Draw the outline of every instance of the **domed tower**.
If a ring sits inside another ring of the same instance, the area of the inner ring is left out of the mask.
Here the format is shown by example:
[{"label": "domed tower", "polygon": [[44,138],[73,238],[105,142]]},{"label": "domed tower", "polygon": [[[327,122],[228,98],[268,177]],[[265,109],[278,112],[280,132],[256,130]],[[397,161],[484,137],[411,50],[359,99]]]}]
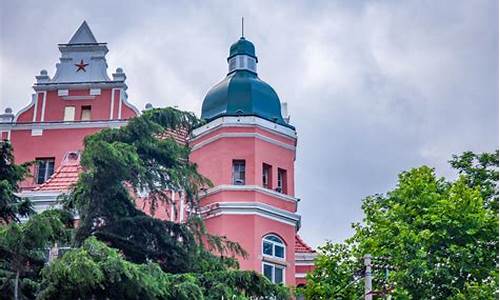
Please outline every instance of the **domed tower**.
[{"label": "domed tower", "polygon": [[262,273],[274,282],[295,285],[295,237],[300,224],[300,216],[296,214],[298,200],[294,195],[294,164],[297,138],[295,128],[286,122],[282,115],[279,97],[271,86],[257,76],[257,58],[254,45],[242,36],[230,49],[228,59],[229,71],[226,77],[208,92],[203,102],[201,115],[208,123],[194,131],[190,144],[192,148],[191,160],[197,164],[200,172],[211,180],[215,186],[202,195],[201,206],[209,232],[227,237],[237,242],[248,252],[248,258],[239,258],[241,268]]}]

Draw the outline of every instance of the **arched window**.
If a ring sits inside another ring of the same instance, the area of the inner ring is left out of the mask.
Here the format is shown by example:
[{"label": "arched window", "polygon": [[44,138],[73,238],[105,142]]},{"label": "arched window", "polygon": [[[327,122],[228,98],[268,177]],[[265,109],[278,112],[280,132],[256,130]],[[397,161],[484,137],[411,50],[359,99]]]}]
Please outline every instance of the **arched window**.
[{"label": "arched window", "polygon": [[264,237],[262,241],[262,253],[263,255],[262,272],[266,277],[274,283],[284,283],[285,275],[285,270],[286,264],[284,264],[285,259],[286,255],[286,247],[282,239],[275,235],[271,234]]},{"label": "arched window", "polygon": [[278,237],[275,235],[268,235],[264,237],[262,245],[262,249],[263,255],[271,257],[273,257],[281,259],[285,259],[285,245],[283,241]]}]

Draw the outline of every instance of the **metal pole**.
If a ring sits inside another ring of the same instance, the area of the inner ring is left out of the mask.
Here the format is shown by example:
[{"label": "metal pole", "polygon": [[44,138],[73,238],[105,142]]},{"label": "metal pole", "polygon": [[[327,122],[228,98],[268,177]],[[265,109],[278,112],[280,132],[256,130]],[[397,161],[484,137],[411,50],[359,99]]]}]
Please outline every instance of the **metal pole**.
[{"label": "metal pole", "polygon": [[365,272],[365,300],[372,300],[372,268],[371,261],[372,257],[370,254],[366,254],[363,258],[364,258]]}]

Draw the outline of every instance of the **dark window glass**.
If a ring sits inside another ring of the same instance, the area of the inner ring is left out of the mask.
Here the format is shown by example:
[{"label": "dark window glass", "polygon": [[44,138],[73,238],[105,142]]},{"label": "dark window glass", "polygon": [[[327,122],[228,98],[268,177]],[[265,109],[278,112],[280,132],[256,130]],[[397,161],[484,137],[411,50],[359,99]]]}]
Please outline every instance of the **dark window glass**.
[{"label": "dark window glass", "polygon": [[272,241],[278,243],[283,244],[283,242],[277,237],[273,235],[268,235],[270,236],[266,236],[265,239],[266,240]]},{"label": "dark window glass", "polygon": [[283,283],[283,269],[279,267],[275,267],[275,278],[274,283],[278,284]]},{"label": "dark window glass", "polygon": [[286,178],[287,180],[286,171],[287,170],[282,169],[278,169],[277,188],[275,189],[279,192],[283,193],[287,193],[287,183]]},{"label": "dark window glass", "polygon": [[263,247],[263,254],[272,256],[273,254],[273,244],[268,242],[265,242],[264,240]]},{"label": "dark window glass", "polygon": [[274,256],[281,258],[284,258],[284,247],[276,245],[274,247]]},{"label": "dark window glass", "polygon": [[91,106],[82,106],[81,113],[81,121],[87,121],[91,120]]},{"label": "dark window glass", "polygon": [[37,184],[41,184],[50,178],[50,177],[54,172],[54,158],[37,158],[36,161],[36,182]]},{"label": "dark window glass", "polygon": [[236,185],[244,185],[245,183],[245,161],[243,160],[234,160],[233,163],[233,184]]},{"label": "dark window glass", "polygon": [[264,276],[268,278],[269,280],[273,281],[273,267],[272,265],[264,264],[263,269]]},{"label": "dark window glass", "polygon": [[271,188],[271,166],[266,164],[263,164],[262,175],[262,179],[263,187],[266,188]]}]

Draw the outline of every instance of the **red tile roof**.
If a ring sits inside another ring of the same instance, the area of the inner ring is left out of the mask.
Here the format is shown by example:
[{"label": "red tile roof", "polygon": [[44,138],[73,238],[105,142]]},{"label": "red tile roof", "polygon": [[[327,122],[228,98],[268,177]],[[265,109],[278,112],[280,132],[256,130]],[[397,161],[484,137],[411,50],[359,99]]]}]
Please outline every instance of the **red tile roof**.
[{"label": "red tile roof", "polygon": [[171,138],[181,145],[187,145],[188,141],[188,134],[189,134],[187,130],[183,128],[180,128],[176,129],[166,129],[165,131],[158,135],[158,138],[162,139]]},{"label": "red tile roof", "polygon": [[295,253],[316,253],[316,251],[306,244],[306,242],[302,240],[300,236],[297,234],[295,237]]},{"label": "red tile roof", "polygon": [[49,179],[39,186],[34,189],[34,191],[58,191],[62,192],[67,191],[78,181],[79,174],[83,168],[80,165],[80,153],[76,151],[72,151],[66,153],[64,158],[61,164],[57,170],[53,174]]}]

